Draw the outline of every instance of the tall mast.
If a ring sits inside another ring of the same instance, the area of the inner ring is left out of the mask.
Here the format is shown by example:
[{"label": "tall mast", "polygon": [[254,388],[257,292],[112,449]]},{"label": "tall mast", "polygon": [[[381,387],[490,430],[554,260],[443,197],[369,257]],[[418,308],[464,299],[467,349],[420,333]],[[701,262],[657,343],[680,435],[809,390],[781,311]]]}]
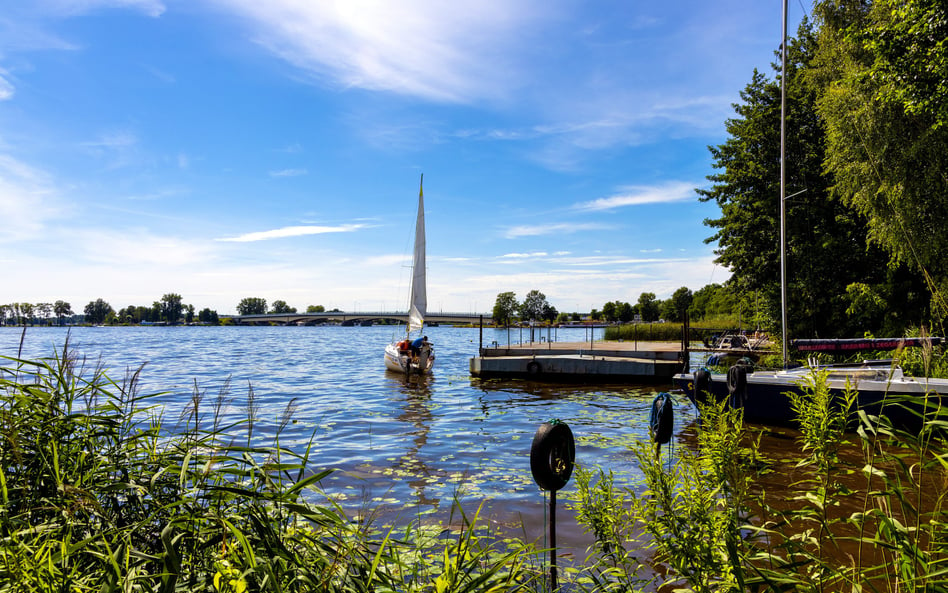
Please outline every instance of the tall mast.
[{"label": "tall mast", "polygon": [[787,35],[787,24],[788,0],[784,0],[782,9],[781,78],[781,112],[780,135],[780,242],[781,264],[781,281],[782,349],[783,365],[785,369],[789,366],[788,349],[787,293],[786,254],[786,208],[785,197],[786,187],[786,152],[785,139],[786,117],[786,99]]}]

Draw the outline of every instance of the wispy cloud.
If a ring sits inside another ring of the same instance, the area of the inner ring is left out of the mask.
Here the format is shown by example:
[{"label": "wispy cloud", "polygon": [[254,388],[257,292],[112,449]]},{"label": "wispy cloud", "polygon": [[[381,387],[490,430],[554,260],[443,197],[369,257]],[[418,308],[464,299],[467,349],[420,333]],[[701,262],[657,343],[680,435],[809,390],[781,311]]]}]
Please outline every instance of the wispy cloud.
[{"label": "wispy cloud", "polygon": [[285,177],[293,177],[307,175],[308,173],[307,169],[282,169],[282,170],[269,171],[270,176],[278,178]]},{"label": "wispy cloud", "polygon": [[15,93],[15,89],[12,83],[8,79],[8,73],[4,70],[0,68],[0,101],[11,99]]},{"label": "wispy cloud", "polygon": [[342,233],[353,232],[367,226],[362,224],[348,224],[336,226],[320,226],[316,225],[308,226],[293,226],[280,228],[271,230],[248,233],[234,237],[229,237],[216,239],[217,241],[230,242],[251,242],[302,236],[335,233]]},{"label": "wispy cloud", "polygon": [[417,0],[410,5],[372,0],[350,0],[340,3],[277,0],[261,3],[256,0],[218,0],[222,4],[247,17],[256,40],[282,58],[322,80],[329,80],[340,86],[387,91],[445,102],[470,102],[504,93],[507,84],[516,80],[511,53],[504,50],[519,41],[527,22],[549,14],[549,9],[541,10],[529,0],[485,0],[474,3],[445,3],[438,0]]},{"label": "wispy cloud", "polygon": [[544,257],[548,255],[548,252],[538,251],[540,252],[522,253],[511,253],[500,256],[503,259],[522,259],[529,258]]},{"label": "wispy cloud", "polygon": [[553,234],[568,234],[585,231],[613,228],[609,225],[594,223],[552,223],[554,224],[536,225],[521,225],[508,228],[503,233],[504,238],[515,238],[546,235]]},{"label": "wispy cloud", "polygon": [[63,214],[64,208],[51,181],[45,172],[17,159],[0,153],[0,212],[3,212],[4,224],[0,226],[0,241],[32,238],[42,233],[47,221]]},{"label": "wispy cloud", "polygon": [[165,12],[166,8],[163,2],[159,0],[48,0],[44,4],[56,14],[62,16],[71,16],[85,14],[101,8],[130,8],[138,10],[150,17],[159,17]]},{"label": "wispy cloud", "polygon": [[696,197],[694,192],[695,184],[684,182],[670,182],[660,186],[632,186],[622,189],[621,193],[608,197],[581,203],[575,205],[574,209],[584,211],[596,211],[611,210],[622,207],[675,202],[694,200]]}]

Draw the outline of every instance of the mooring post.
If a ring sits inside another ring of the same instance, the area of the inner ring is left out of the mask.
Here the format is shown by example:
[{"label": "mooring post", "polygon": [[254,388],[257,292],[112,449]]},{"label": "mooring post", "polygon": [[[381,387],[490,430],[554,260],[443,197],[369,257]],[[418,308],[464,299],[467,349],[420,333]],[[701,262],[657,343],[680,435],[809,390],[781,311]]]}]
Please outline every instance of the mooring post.
[{"label": "mooring post", "polygon": [[549,522],[550,550],[550,591],[556,591],[558,587],[556,563],[556,542],[555,519],[556,491],[566,485],[571,475],[575,460],[575,442],[572,432],[567,424],[557,419],[552,419],[539,427],[534,437],[530,455],[530,464],[534,479],[541,489],[550,491]]},{"label": "mooring post", "polygon": [[479,315],[479,355],[483,357],[483,315]]},{"label": "mooring post", "polygon": [[556,533],[555,524],[556,490],[552,490],[550,494],[550,525],[549,529],[550,535],[550,569],[551,591],[555,592],[558,588],[557,577],[556,554]]}]

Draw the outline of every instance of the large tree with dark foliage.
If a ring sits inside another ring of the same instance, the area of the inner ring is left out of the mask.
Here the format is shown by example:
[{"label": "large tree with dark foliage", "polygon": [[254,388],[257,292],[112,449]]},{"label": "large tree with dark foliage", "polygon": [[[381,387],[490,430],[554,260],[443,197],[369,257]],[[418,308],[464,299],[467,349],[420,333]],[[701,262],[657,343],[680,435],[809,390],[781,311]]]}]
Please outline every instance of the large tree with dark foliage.
[{"label": "large tree with dark foliage", "polygon": [[[859,316],[849,313],[855,294],[847,288],[856,283],[868,287],[887,287],[901,271],[887,269],[883,253],[866,245],[867,223],[865,217],[829,191],[834,179],[822,170],[827,157],[824,124],[816,110],[817,95],[814,87],[806,83],[805,74],[813,59],[816,39],[809,22],[802,22],[797,38],[788,44],[786,131],[786,229],[789,335],[793,337],[821,337],[859,335],[866,331],[882,331],[879,315]],[[702,201],[714,200],[721,208],[721,218],[704,221],[717,232],[706,241],[717,241],[717,262],[730,268],[733,276],[727,287],[740,295],[754,294],[767,319],[780,320],[780,286],[779,213],[781,96],[779,78],[772,81],[756,70],[741,96],[741,103],[734,106],[737,116],[725,122],[729,137],[724,144],[710,148],[718,173],[708,177],[713,187],[699,191]],[[915,303],[898,303],[910,309]]]},{"label": "large tree with dark foliage", "polygon": [[100,298],[90,302],[84,307],[85,322],[93,324],[102,324],[108,315],[114,311],[109,303]]},{"label": "large tree with dark foliage", "polygon": [[492,312],[492,317],[495,323],[507,326],[519,307],[519,305],[514,292],[504,292],[498,294]]},{"label": "large tree with dark foliage", "polygon": [[[948,13],[948,5],[942,0],[823,0],[815,5],[815,14],[820,25],[818,50],[809,78],[819,92],[818,113],[826,123],[828,146],[826,168],[834,175],[833,194],[868,219],[869,240],[886,251],[890,265],[903,264],[926,283],[918,293],[927,300],[930,295],[931,320],[940,324],[948,314],[945,294],[948,290],[948,175]],[[896,304],[890,294],[880,293],[867,285],[862,295]],[[917,323],[929,321],[913,314],[909,320]]]},{"label": "large tree with dark foliage", "polygon": [[267,304],[266,299],[258,297],[245,297],[237,304],[237,310],[238,314],[242,315],[265,314],[267,311]]}]

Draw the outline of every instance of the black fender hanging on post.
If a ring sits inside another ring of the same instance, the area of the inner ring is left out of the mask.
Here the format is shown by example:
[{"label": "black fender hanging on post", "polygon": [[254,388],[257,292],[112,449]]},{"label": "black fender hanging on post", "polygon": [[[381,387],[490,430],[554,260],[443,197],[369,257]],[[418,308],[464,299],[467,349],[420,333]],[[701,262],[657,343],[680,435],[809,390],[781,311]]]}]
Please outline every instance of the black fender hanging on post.
[{"label": "black fender hanging on post", "polygon": [[669,443],[673,432],[674,424],[674,405],[670,394],[666,392],[661,392],[654,399],[651,408],[649,420],[649,430],[652,440],[658,445]]},{"label": "black fender hanging on post", "polygon": [[558,420],[551,420],[540,425],[533,438],[530,457],[530,465],[534,480],[543,490],[554,491],[561,489],[566,485],[571,476],[575,459],[575,443],[573,435],[568,425]]}]

